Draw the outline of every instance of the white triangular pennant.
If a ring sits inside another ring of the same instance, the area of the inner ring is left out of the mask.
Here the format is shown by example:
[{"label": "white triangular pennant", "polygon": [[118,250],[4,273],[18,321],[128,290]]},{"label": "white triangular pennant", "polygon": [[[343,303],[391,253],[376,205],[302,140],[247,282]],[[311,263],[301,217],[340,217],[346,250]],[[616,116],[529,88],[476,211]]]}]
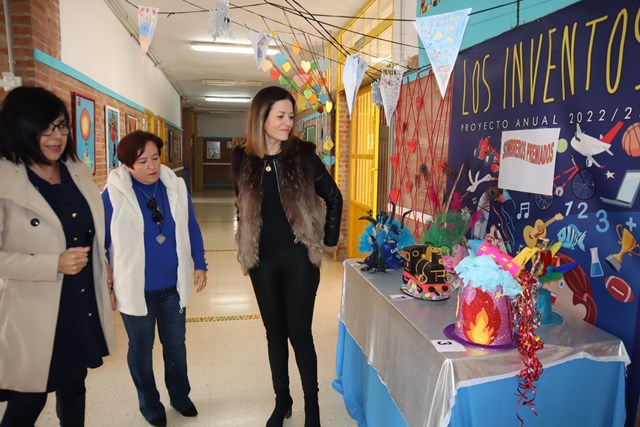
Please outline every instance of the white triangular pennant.
[{"label": "white triangular pennant", "polygon": [[343,76],[342,78],[347,100],[348,107],[350,118],[351,116],[352,110],[356,95],[361,83],[368,65],[364,60],[357,56],[353,55],[348,55],[344,68]]},{"label": "white triangular pennant", "polygon": [[248,38],[250,39],[254,51],[257,67],[259,69],[261,69],[263,61],[267,55],[268,48],[271,41],[271,37],[267,33],[250,30]]},{"label": "white triangular pennant", "polygon": [[144,58],[150,46],[157,22],[159,9],[154,7],[144,6],[138,6],[139,41],[141,49],[141,53]]},{"label": "white triangular pennant", "polygon": [[401,88],[402,78],[403,74],[402,71],[392,68],[386,67],[388,68],[383,68],[380,81],[380,92],[385,112],[387,123],[389,125],[391,124],[393,115],[397,104]]},{"label": "white triangular pennant", "polygon": [[471,8],[465,9],[448,13],[424,17],[417,18],[414,24],[427,53],[433,69],[442,97],[444,98],[452,70],[455,64],[471,10]]}]

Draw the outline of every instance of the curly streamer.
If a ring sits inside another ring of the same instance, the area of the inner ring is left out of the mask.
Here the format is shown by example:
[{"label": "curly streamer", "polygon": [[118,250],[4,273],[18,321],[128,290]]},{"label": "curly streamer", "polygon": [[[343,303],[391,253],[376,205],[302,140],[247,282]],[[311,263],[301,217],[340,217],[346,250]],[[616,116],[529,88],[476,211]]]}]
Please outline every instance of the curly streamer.
[{"label": "curly streamer", "polygon": [[[517,375],[518,383],[517,395],[519,395],[518,403],[529,408],[537,415],[534,405],[534,401],[536,393],[536,383],[543,371],[543,366],[535,353],[544,347],[544,343],[540,339],[535,332],[540,325],[541,317],[536,308],[537,279],[528,271],[522,271],[518,278],[522,288],[522,294],[514,300],[513,306],[514,312],[514,323],[518,339],[518,350],[522,356],[524,367]],[[523,427],[525,422],[516,411],[517,416]]]}]

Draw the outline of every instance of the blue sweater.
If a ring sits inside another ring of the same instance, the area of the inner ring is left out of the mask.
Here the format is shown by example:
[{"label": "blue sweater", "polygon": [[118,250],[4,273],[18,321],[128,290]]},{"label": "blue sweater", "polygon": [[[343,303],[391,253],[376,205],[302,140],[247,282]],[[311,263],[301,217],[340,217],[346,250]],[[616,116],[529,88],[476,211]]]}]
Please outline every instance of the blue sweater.
[{"label": "blue sweater", "polygon": [[[146,185],[132,178],[133,186],[140,208],[144,222],[145,272],[145,291],[158,290],[176,286],[177,280],[178,257],[176,251],[175,222],[171,214],[165,186],[159,180],[155,196],[159,208],[165,220],[160,226],[151,220],[151,212],[146,205],[146,199],[142,192],[149,196],[153,195],[156,184]],[[208,270],[204,254],[204,245],[201,231],[196,219],[190,195],[188,197],[188,205],[189,221],[188,225],[192,259],[194,260],[194,270]],[[111,247],[111,237],[110,228],[113,211],[107,188],[102,194],[105,211],[106,232],[105,245],[107,249]],[[160,232],[167,238],[163,244],[157,244],[156,237]]]}]

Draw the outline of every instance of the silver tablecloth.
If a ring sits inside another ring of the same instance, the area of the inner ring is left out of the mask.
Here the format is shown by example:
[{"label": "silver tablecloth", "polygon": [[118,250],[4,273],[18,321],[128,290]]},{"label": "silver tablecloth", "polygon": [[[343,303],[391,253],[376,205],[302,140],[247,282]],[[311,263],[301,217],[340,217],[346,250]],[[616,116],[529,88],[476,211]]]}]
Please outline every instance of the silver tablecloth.
[{"label": "silver tablecloth", "polygon": [[[390,295],[401,294],[402,271],[383,273],[361,272],[356,260],[346,260],[344,264],[344,276],[340,318],[367,358],[368,362],[377,372],[409,426],[447,426],[458,388],[515,376],[523,367],[521,356],[516,349],[507,351],[488,351],[468,348],[465,352],[439,353],[430,341],[439,339],[448,340],[443,331],[446,326],[455,322],[456,290],[449,300],[436,302],[413,299],[390,299]],[[544,343],[544,348],[536,353],[545,368],[575,359],[586,358],[597,361],[615,361],[629,364],[630,360],[622,341],[616,337],[579,319],[563,314],[564,321],[561,325],[539,329],[538,333]]]}]

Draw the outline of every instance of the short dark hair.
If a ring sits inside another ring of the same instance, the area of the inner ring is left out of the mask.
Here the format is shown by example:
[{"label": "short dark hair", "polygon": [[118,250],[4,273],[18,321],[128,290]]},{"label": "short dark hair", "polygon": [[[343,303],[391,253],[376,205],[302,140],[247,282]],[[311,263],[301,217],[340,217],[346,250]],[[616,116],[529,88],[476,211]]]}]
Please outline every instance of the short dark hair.
[{"label": "short dark hair", "polygon": [[[270,86],[262,89],[254,96],[250,108],[247,119],[245,141],[245,152],[250,155],[254,155],[263,158],[265,153],[265,135],[264,126],[273,105],[277,102],[283,100],[287,100],[291,102],[295,114],[295,100],[291,94],[285,89],[278,86]],[[293,128],[286,143],[294,139],[293,132]]]},{"label": "short dark hair", "polygon": [[[41,164],[48,164],[52,163],[44,156],[40,147],[40,141],[41,133],[54,121],[60,116],[64,116],[65,120],[70,124],[70,117],[69,112],[63,100],[51,92],[41,87],[27,86],[21,86],[10,91],[4,99],[0,112],[0,156],[17,164],[23,163],[29,165],[34,163]],[[67,137],[66,147],[61,156],[62,160],[72,159],[77,161],[76,149],[71,133]]]},{"label": "short dark hair", "polygon": [[130,133],[121,139],[117,147],[117,155],[120,162],[131,168],[132,168],[135,162],[143,153],[146,145],[149,141],[153,142],[158,148],[159,155],[163,146],[163,142],[161,138],[152,133],[140,130],[137,130]]}]

